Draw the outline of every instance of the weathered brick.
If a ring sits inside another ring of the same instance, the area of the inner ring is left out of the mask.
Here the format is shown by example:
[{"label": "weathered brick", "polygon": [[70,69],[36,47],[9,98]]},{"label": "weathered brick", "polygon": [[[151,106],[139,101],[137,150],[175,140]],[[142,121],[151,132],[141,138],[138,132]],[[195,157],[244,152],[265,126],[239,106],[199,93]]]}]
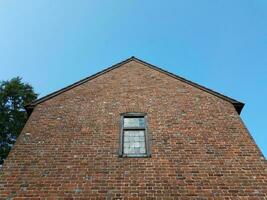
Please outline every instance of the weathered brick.
[{"label": "weathered brick", "polygon": [[[139,62],[133,60],[123,65],[41,103],[36,106],[3,167],[0,178],[0,195],[1,199],[97,199],[265,199],[267,190],[266,161],[252,139],[233,105],[229,102],[161,72],[152,69]],[[120,128],[120,114],[126,112],[147,112],[152,157],[148,158],[122,158],[118,156]]]}]

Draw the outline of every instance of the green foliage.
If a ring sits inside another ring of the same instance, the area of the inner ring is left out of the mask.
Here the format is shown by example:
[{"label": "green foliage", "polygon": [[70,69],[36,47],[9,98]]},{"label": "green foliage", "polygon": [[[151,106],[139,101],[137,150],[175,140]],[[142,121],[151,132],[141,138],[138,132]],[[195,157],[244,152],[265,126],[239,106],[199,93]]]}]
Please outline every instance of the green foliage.
[{"label": "green foliage", "polygon": [[0,84],[0,164],[2,164],[7,156],[11,148],[15,142],[23,127],[27,120],[27,113],[23,106],[29,103],[36,99],[38,95],[34,91],[32,86],[27,83],[23,83],[21,77],[16,77],[8,81],[1,81]]}]

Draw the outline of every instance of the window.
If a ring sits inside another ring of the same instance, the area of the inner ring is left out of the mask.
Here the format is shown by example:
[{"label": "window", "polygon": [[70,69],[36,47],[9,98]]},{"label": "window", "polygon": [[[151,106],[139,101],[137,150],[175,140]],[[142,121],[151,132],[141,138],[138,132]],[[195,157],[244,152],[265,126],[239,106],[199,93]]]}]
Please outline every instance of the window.
[{"label": "window", "polygon": [[145,113],[125,113],[121,115],[121,124],[120,145],[120,153],[119,151],[120,156],[125,157],[146,157],[150,156],[149,144],[148,139],[147,117]]}]

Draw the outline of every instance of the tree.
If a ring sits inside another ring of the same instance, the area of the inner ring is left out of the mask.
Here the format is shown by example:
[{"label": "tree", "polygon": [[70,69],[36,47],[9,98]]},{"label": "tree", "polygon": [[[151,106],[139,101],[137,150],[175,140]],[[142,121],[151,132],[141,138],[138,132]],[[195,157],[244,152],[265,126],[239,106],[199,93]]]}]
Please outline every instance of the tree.
[{"label": "tree", "polygon": [[8,81],[1,81],[0,84],[0,165],[3,163],[9,152],[15,142],[23,127],[27,120],[27,114],[25,110],[23,106],[29,103],[36,99],[38,95],[34,92],[33,88],[30,84],[22,82],[22,78],[16,77]]}]

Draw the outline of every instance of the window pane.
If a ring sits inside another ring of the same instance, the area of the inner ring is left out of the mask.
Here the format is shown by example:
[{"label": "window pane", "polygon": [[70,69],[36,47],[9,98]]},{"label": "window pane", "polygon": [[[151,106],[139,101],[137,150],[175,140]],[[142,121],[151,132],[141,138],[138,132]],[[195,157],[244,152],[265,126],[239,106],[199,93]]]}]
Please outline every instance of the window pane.
[{"label": "window pane", "polygon": [[137,155],[144,154],[146,153],[145,140],[145,131],[143,130],[139,130],[141,131],[124,131],[124,139],[123,152],[124,154]]},{"label": "window pane", "polygon": [[145,127],[145,121],[143,117],[138,117],[134,118],[124,118],[124,127]]}]

